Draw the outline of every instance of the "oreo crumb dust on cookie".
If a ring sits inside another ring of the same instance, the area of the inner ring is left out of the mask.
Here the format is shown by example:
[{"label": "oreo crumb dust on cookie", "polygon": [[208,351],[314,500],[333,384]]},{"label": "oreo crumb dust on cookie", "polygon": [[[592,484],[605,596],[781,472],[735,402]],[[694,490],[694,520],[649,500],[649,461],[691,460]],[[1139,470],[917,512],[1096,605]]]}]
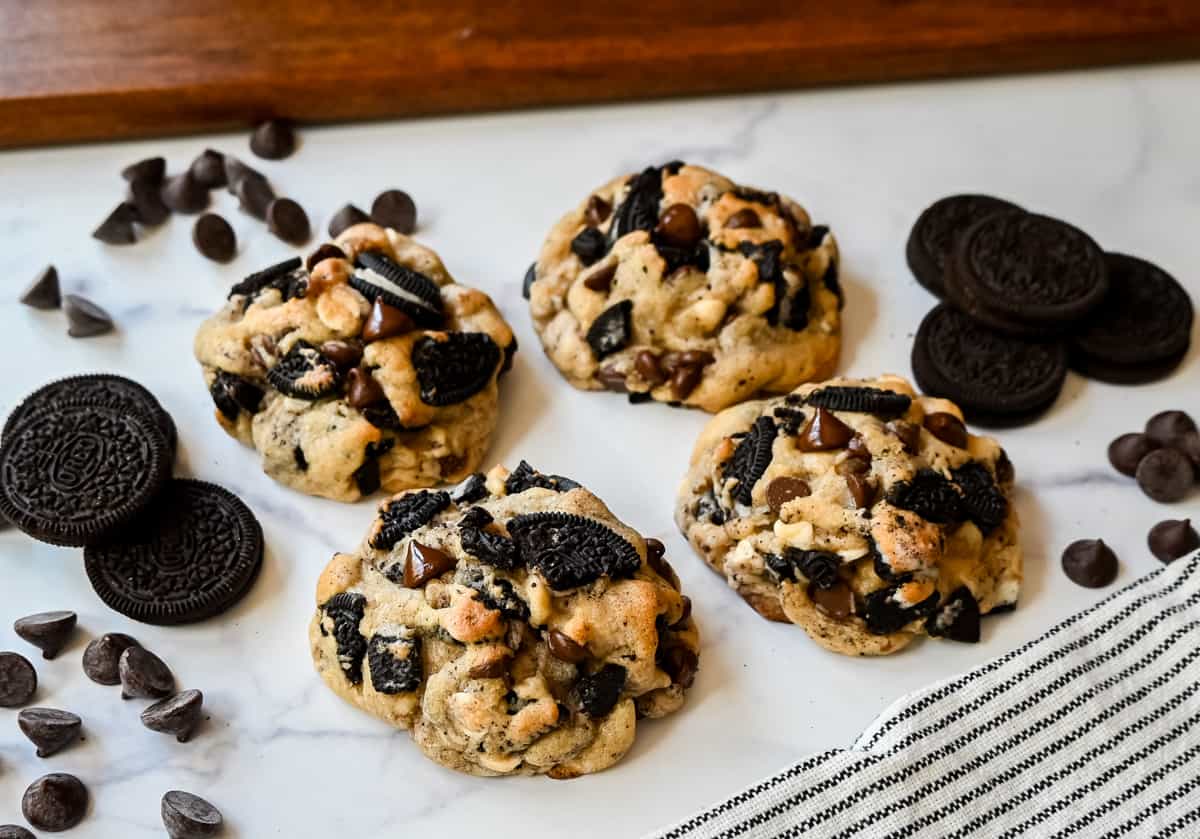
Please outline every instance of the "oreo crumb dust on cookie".
[{"label": "oreo crumb dust on cookie", "polygon": [[381,488],[388,492],[461,480],[479,466],[497,420],[498,378],[507,369],[517,345],[512,332],[486,293],[457,284],[434,252],[403,235],[367,222],[347,227],[332,244],[322,245],[305,266],[296,258],[262,270],[235,284],[224,307],[202,325],[194,342],[220,425],[232,436],[259,451],[264,470],[277,481],[302,492],[352,502]]},{"label": "oreo crumb dust on cookie", "polygon": [[813,224],[803,207],[782,195],[745,188],[712,171],[677,161],[614,180],[593,192],[554,226],[524,284],[535,328],[550,359],[570,383],[583,389],[605,389],[628,393],[631,401],[655,400],[692,406],[713,412],[760,393],[784,393],[804,382],[831,376],[839,354],[841,293],[837,242],[826,227]]},{"label": "oreo crumb dust on cookie", "polygon": [[699,437],[678,497],[675,520],[694,548],[751,606],[768,619],[798,624],[822,647],[851,656],[895,653],[921,634],[968,642],[979,641],[979,616],[1015,607],[1020,593],[1022,566],[1017,517],[1011,501],[1014,472],[1007,455],[995,440],[968,433],[957,405],[943,399],[918,396],[903,378],[887,376],[872,380],[839,379],[803,386],[784,397],[744,403],[715,415]]},{"label": "oreo crumb dust on cookie", "polygon": [[399,494],[382,503],[362,545],[352,554],[336,554],[319,579],[309,637],[316,668],[328,686],[347,701],[397,727],[409,730],[424,755],[451,769],[482,776],[543,774],[562,779],[602,770],[619,761],[633,743],[638,718],[658,718],[680,709],[698,668],[698,634],[688,598],[680,593],[678,577],[665,559],[662,542],[644,538],[617,520],[599,499],[568,477],[544,474],[524,463],[512,472],[498,466],[485,476],[477,473],[451,492],[420,490]]}]

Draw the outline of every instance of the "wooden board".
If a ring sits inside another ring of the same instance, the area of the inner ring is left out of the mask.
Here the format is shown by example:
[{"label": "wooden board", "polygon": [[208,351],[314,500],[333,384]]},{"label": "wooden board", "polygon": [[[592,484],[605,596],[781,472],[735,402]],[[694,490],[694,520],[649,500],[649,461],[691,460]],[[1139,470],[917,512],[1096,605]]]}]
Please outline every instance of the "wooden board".
[{"label": "wooden board", "polygon": [[1200,56],[1199,0],[968,0],[799,0],[767,3],[701,0],[501,1],[353,2],[330,0],[0,0],[0,146],[183,133],[246,125],[268,116],[286,116],[302,122],[335,121],[844,83],[1034,70]]}]

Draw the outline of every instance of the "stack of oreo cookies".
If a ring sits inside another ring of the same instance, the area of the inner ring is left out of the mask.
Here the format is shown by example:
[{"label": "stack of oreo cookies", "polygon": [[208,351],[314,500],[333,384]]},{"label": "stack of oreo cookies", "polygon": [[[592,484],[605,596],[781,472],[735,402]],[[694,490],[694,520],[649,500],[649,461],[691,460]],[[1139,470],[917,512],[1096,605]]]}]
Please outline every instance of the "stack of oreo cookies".
[{"label": "stack of oreo cookies", "polygon": [[177,442],[175,424],[156,398],[140,384],[119,376],[99,374],[72,377],[47,384],[23,400],[6,420],[0,440],[0,514],[31,537],[55,545],[84,547],[87,572],[98,595],[113,609],[137,620],[161,625],[204,620],[230,607],[249,590],[262,563],[263,533],[252,512],[229,491],[204,482],[171,478]]},{"label": "stack of oreo cookies", "polygon": [[1060,220],[1029,212],[1008,201],[985,195],[954,195],[935,202],[916,220],[906,247],[907,262],[921,285],[944,301],[923,319],[912,352],[913,373],[924,391],[956,400],[972,422],[994,425],[1014,425],[1031,421],[1050,407],[1059,395],[1068,367],[1095,379],[1124,384],[1146,383],[1169,374],[1183,360],[1189,347],[1194,308],[1185,289],[1164,270],[1136,257],[1104,252],[1087,234]]}]

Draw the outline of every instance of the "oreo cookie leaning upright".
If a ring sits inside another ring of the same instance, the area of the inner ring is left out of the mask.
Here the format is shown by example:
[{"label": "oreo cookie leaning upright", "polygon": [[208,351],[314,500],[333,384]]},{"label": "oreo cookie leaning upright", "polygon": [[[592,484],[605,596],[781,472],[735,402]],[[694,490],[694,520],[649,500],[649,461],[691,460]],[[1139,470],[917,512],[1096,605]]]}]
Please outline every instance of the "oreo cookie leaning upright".
[{"label": "oreo cookie leaning upright", "polygon": [[926,208],[915,222],[906,245],[906,260],[918,282],[937,297],[944,298],[946,294],[943,280],[945,268],[963,231],[986,216],[999,212],[1021,210],[1018,206],[1002,199],[983,194],[962,194],[944,197]]}]

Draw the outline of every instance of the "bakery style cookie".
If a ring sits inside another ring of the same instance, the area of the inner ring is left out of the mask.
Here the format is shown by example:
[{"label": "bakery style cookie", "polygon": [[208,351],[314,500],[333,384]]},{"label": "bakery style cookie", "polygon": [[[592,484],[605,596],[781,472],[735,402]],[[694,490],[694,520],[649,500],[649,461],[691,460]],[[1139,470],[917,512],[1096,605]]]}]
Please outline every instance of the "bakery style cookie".
[{"label": "bakery style cookie", "polygon": [[498,377],[509,368],[517,344],[510,328],[486,293],[455,283],[435,252],[394,231],[365,222],[348,228],[331,244],[321,245],[303,266],[298,258],[267,268],[234,285],[225,306],[201,326],[194,344],[222,428],[259,451],[266,474],[297,491],[352,502],[381,488],[389,492],[456,481],[479,467],[497,419]]},{"label": "bakery style cookie", "polygon": [[968,433],[957,406],[946,400],[917,396],[905,379],[885,376],[872,380],[839,379],[803,386],[784,397],[745,403],[715,415],[699,437],[677,501],[676,522],[698,553],[752,606],[768,619],[798,624],[825,649],[849,655],[882,655],[897,651],[921,634],[977,642],[980,615],[1015,607],[1023,574],[1017,517],[1011,501],[1013,467],[997,441]]},{"label": "bakery style cookie", "polygon": [[643,537],[616,519],[600,500],[571,479],[538,472],[523,461],[514,472],[498,466],[486,475],[475,473],[449,492],[425,490],[401,493],[382,503],[362,545],[353,553],[336,554],[320,577],[309,637],[317,671],[337,695],[394,726],[409,730],[424,755],[451,769],[482,776],[543,774],[567,779],[613,766],[633,744],[637,718],[663,716],[680,708],[698,667],[698,635],[688,598],[679,592],[679,579],[663,556],[663,543]]},{"label": "bakery style cookie", "polygon": [[742,187],[712,171],[677,161],[609,182],[592,193],[553,227],[524,282],[535,328],[551,361],[576,388],[625,391],[633,402],[649,399],[692,406],[713,412],[760,393],[786,393],[801,383],[832,376],[839,354],[841,293],[836,240],[826,227],[812,224],[805,209],[786,197]]}]

